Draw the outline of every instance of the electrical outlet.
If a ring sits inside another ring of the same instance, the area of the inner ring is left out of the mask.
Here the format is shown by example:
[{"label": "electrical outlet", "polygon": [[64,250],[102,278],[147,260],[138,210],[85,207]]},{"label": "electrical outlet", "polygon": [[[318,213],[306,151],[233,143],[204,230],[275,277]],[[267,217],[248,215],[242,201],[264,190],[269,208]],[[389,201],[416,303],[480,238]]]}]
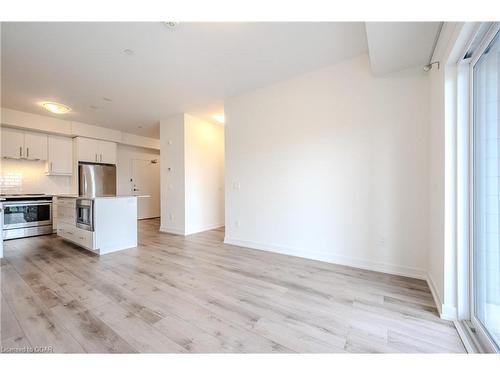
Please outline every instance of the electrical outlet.
[{"label": "electrical outlet", "polygon": [[240,190],[241,185],[240,182],[233,182],[233,189],[236,190]]},{"label": "electrical outlet", "polygon": [[235,222],[235,226],[238,228],[239,228],[241,224],[240,220],[236,220]]},{"label": "electrical outlet", "polygon": [[173,221],[174,219],[174,214],[173,213],[169,213],[169,215],[168,216],[170,221]]}]

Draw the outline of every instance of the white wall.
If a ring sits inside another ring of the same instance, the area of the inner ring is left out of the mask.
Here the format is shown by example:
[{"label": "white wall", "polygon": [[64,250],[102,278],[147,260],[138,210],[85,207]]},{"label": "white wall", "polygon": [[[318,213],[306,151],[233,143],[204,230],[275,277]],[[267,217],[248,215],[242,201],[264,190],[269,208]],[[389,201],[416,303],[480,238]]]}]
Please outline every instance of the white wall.
[{"label": "white wall", "polygon": [[444,141],[445,137],[444,130],[444,71],[435,69],[429,73],[430,81],[429,99],[430,103],[429,140],[429,169],[430,173],[429,188],[429,201],[430,205],[428,226],[429,230],[428,275],[431,283],[441,302],[443,297],[444,279],[443,273],[444,269],[444,233],[445,225],[444,216],[445,194]]},{"label": "white wall", "polygon": [[160,180],[161,191],[160,195],[161,199],[161,231],[178,234],[185,234],[185,189],[184,185],[185,181],[184,162],[184,114],[179,114],[168,119],[160,121]]},{"label": "white wall", "polygon": [[185,229],[188,234],[224,226],[224,129],[222,125],[215,125],[190,115],[185,114],[185,151],[186,225]]},{"label": "white wall", "polygon": [[160,121],[161,168],[161,231],[184,235],[224,226],[224,130],[222,126],[212,124],[188,114],[181,114],[165,120]]},{"label": "white wall", "polygon": [[[131,181],[132,175],[132,164],[133,160],[160,160],[160,151],[124,145],[119,144],[117,148],[117,195],[128,195],[133,194],[133,185]],[[148,181],[143,181],[142,184],[150,185],[151,184],[158,184],[157,188],[147,192],[139,192],[150,195],[150,197],[142,198],[138,198],[138,206],[143,206],[147,209],[138,211],[139,219],[158,217],[160,216],[160,175],[159,164],[154,164],[155,168],[148,169]],[[142,217],[139,213],[143,213]],[[150,204],[145,201],[150,201]]]},{"label": "white wall", "polygon": [[428,96],[428,82],[423,72],[408,71],[382,78],[374,78],[370,71],[368,56],[361,56],[327,68],[229,99],[225,103],[226,125],[226,242],[360,267],[423,278],[426,274],[428,237],[428,123],[429,119]]}]

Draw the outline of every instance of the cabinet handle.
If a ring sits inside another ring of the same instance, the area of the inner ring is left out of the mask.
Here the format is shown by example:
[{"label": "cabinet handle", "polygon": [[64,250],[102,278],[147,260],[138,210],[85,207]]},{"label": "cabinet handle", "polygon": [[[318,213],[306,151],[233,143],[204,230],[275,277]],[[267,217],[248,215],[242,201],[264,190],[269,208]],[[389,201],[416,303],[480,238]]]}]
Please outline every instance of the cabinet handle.
[{"label": "cabinet handle", "polygon": [[20,146],[19,149],[19,156],[22,157],[22,146]]},{"label": "cabinet handle", "polygon": [[100,154],[100,160],[102,163],[102,154]]},{"label": "cabinet handle", "polygon": [[54,163],[50,162],[50,171],[54,170],[53,169],[53,164]]},{"label": "cabinet handle", "polygon": [[29,158],[29,147],[27,147],[27,158]]}]

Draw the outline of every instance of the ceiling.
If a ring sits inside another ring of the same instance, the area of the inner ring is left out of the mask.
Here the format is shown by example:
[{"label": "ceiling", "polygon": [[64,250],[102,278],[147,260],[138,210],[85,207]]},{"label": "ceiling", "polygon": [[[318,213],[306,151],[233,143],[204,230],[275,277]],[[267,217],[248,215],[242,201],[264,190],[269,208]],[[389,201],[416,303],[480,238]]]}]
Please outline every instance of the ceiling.
[{"label": "ceiling", "polygon": [[382,75],[396,72],[405,69],[428,64],[439,32],[443,22],[366,22],[366,28],[367,38],[372,72],[376,75]]},{"label": "ceiling", "polygon": [[162,22],[139,23],[4,23],[1,30],[2,106],[28,112],[51,115],[38,106],[40,101],[56,101],[72,107],[71,113],[54,117],[83,122],[147,136],[158,137],[158,121],[176,113],[187,112],[207,118],[223,110],[224,98],[332,64],[368,52],[364,23],[181,23],[172,30]]}]

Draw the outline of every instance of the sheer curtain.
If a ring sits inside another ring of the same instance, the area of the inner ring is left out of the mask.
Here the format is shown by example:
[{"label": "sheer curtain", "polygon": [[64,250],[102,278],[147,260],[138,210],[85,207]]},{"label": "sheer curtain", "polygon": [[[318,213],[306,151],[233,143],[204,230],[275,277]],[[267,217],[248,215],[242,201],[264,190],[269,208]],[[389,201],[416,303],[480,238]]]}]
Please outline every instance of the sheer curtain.
[{"label": "sheer curtain", "polygon": [[473,272],[474,316],[479,321],[496,345],[500,347],[500,214],[500,78],[499,74],[500,66],[500,38],[498,34],[476,64],[473,71],[474,135],[474,216]]}]

